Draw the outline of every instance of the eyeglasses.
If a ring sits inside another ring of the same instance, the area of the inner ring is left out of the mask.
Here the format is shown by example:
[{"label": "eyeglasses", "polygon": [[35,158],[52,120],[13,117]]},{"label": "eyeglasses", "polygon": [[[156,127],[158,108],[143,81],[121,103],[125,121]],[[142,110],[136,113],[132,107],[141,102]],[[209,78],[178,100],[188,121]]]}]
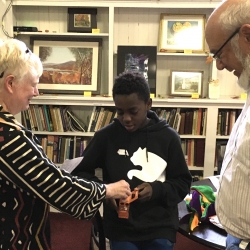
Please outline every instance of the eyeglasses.
[{"label": "eyeglasses", "polygon": [[218,60],[216,59],[220,59],[218,55],[228,42],[239,32],[240,28],[237,28],[223,44],[217,51],[213,56],[213,59]]},{"label": "eyeglasses", "polygon": [[[33,53],[30,51],[31,50],[27,48],[25,51],[26,55],[28,53]],[[0,74],[0,78],[2,78],[4,74],[4,71]]]}]

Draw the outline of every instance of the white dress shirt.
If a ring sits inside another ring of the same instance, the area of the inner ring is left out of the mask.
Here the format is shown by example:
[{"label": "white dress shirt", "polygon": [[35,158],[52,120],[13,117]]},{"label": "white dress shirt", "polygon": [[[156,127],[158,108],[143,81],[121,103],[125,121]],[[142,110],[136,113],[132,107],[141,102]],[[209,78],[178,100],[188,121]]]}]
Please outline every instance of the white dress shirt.
[{"label": "white dress shirt", "polygon": [[250,96],[248,92],[248,97],[243,109],[232,130],[232,132],[228,141],[222,166],[220,178],[220,186],[215,204],[216,212],[221,223],[227,232],[232,235],[241,239],[250,239]]}]

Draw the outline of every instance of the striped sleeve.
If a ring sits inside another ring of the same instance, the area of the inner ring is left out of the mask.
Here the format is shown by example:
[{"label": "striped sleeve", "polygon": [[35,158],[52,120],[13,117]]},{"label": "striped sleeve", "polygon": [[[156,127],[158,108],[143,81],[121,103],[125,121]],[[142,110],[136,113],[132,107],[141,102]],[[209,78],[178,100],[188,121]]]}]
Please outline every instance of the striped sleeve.
[{"label": "striped sleeve", "polygon": [[0,143],[0,153],[1,171],[4,176],[20,188],[49,204],[59,210],[80,219],[89,219],[93,217],[101,205],[106,193],[105,185],[99,183],[88,181],[75,176],[71,176],[68,172],[61,170],[50,161],[44,153],[35,136],[29,131],[21,130],[19,131],[11,131],[10,135],[6,133],[5,134]]}]

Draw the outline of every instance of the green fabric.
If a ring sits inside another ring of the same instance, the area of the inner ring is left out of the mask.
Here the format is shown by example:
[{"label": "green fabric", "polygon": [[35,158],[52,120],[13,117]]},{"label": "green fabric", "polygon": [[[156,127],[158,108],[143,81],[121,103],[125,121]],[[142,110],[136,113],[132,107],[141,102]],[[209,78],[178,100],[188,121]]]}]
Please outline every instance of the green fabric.
[{"label": "green fabric", "polygon": [[203,221],[208,221],[210,216],[215,215],[214,202],[215,204],[215,197],[213,189],[209,186],[204,185],[202,186],[193,186],[191,187],[192,193],[192,198],[190,199],[186,199],[185,201],[188,208],[190,212],[190,217],[189,222],[191,232],[195,228]]},{"label": "green fabric", "polygon": [[209,186],[204,185],[202,186],[193,186],[192,185],[191,190],[196,190],[203,195],[212,203],[216,202],[215,201],[215,197],[213,189]]}]

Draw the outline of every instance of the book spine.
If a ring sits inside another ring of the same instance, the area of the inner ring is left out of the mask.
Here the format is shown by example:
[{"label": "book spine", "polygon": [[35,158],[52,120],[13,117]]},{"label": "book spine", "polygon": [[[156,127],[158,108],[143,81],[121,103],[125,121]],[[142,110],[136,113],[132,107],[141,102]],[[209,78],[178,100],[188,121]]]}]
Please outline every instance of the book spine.
[{"label": "book spine", "polygon": [[43,131],[43,127],[41,119],[41,117],[38,105],[34,105],[34,109],[36,116],[38,124],[38,131]]},{"label": "book spine", "polygon": [[42,110],[42,106],[40,104],[38,107],[41,119],[41,121],[43,129],[42,131],[47,131],[47,129],[45,123],[45,117]]},{"label": "book spine", "polygon": [[34,106],[32,105],[30,105],[29,109],[32,117],[33,123],[33,127],[34,125],[33,130],[38,131],[38,125],[37,120],[35,115]]},{"label": "book spine", "polygon": [[48,105],[45,105],[45,108],[48,119],[50,130],[50,131],[54,131],[54,127],[51,114],[50,111],[50,109]]},{"label": "book spine", "polygon": [[86,131],[91,132],[91,128],[92,122],[94,118],[96,109],[96,106],[93,106],[93,108],[89,122],[88,129],[88,130]]},{"label": "book spine", "polygon": [[44,115],[46,127],[46,130],[50,132],[51,131],[50,124],[47,112],[46,105],[44,105],[43,104],[42,109]]}]

